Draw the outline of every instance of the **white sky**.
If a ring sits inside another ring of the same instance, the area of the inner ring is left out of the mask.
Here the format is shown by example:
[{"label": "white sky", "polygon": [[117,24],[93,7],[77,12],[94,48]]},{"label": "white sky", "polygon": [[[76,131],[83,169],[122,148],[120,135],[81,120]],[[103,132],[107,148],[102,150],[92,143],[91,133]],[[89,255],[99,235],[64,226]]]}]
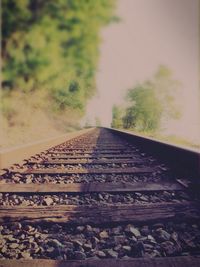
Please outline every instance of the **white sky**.
[{"label": "white sky", "polygon": [[116,23],[109,26],[102,31],[102,43],[100,49],[100,55],[99,70],[97,74],[97,82],[98,94],[88,104],[86,117],[93,123],[95,116],[99,117],[103,126],[110,126],[112,115],[112,108],[113,104],[120,104],[128,88],[133,87],[137,82],[141,82],[152,77],[160,64],[168,66],[173,72],[174,78],[182,82],[183,86],[181,96],[184,109],[183,115],[181,120],[175,123],[171,122],[168,126],[168,132],[174,133],[192,140],[199,140],[200,133],[199,80],[199,13],[198,0],[118,0],[117,15],[123,20],[119,23]]}]

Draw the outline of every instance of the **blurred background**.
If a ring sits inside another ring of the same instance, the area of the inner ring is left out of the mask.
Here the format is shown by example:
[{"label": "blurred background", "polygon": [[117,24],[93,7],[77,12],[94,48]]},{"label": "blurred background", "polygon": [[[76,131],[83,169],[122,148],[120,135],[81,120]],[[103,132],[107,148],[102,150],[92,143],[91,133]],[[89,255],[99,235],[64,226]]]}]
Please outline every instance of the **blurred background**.
[{"label": "blurred background", "polygon": [[2,70],[2,83],[0,107],[1,139],[0,148],[10,147],[57,136],[61,134],[87,127],[96,126],[104,126],[130,130],[137,133],[185,146],[198,148],[200,143],[200,101],[199,78],[199,13],[200,7],[199,0],[68,0],[2,0],[2,34],[1,38]]}]

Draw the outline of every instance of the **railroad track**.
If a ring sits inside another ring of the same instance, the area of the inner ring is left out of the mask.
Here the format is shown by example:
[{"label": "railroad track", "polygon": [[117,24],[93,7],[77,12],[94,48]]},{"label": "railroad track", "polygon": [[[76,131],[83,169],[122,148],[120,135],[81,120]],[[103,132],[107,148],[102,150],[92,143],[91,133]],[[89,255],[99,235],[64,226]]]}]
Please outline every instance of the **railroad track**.
[{"label": "railroad track", "polygon": [[49,149],[26,160],[23,165],[15,165],[5,170],[1,177],[0,196],[0,266],[8,267],[47,266],[97,267],[101,266],[118,267],[156,266],[189,267],[195,267],[200,266],[200,233],[199,184],[198,180],[199,170],[199,154],[150,140],[117,131],[102,128],[98,128]]}]

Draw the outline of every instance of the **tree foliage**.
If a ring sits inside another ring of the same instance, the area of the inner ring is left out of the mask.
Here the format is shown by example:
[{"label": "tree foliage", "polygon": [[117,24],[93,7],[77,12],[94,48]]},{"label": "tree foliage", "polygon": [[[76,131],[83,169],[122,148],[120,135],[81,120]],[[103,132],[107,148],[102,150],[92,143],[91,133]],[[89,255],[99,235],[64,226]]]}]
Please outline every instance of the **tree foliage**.
[{"label": "tree foliage", "polygon": [[99,117],[95,117],[95,126],[97,127],[101,127],[101,121]]},{"label": "tree foliage", "polygon": [[4,90],[17,90],[27,92],[38,90],[46,90],[50,100],[52,101],[55,109],[62,110],[69,107],[83,111],[87,100],[95,91],[95,74],[99,55],[98,48],[100,40],[99,35],[101,27],[115,19],[113,12],[115,4],[115,0],[32,0],[2,0],[2,38],[3,80],[2,84]]},{"label": "tree foliage", "polygon": [[162,107],[159,101],[157,100],[156,95],[154,89],[150,84],[146,83],[145,84],[134,87],[134,89],[130,89],[127,96],[131,104],[131,106],[126,109],[126,113],[124,117],[123,118],[123,124],[125,128],[131,128],[135,127],[137,129],[141,131],[152,131],[158,128],[159,126],[160,121],[162,113]]},{"label": "tree foliage", "polygon": [[176,118],[180,117],[180,111],[176,101],[177,95],[177,90],[179,89],[180,83],[173,79],[172,73],[168,68],[164,66],[160,66],[158,70],[155,74],[151,80],[139,84],[128,90],[126,97],[127,106],[124,110],[120,112],[120,107],[114,106],[112,116],[112,127],[119,128],[127,128],[125,129],[133,128],[139,131],[148,132],[154,132],[157,130],[159,130],[163,121],[170,118]]},{"label": "tree foliage", "polygon": [[112,109],[112,120],[111,127],[116,128],[121,128],[122,126],[122,112],[121,108],[116,105],[114,105]]}]

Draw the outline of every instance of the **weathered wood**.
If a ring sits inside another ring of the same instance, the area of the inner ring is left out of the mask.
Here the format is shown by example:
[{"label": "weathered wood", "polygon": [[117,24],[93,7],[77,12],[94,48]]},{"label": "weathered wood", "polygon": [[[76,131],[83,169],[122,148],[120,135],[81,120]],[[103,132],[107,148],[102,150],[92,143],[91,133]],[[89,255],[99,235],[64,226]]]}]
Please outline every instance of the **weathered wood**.
[{"label": "weathered wood", "polygon": [[80,160],[81,159],[76,160],[72,159],[70,160],[66,160],[60,159],[62,160],[43,160],[41,161],[31,160],[26,163],[31,164],[41,164],[45,165],[60,164],[110,164],[114,163],[121,164],[129,164],[140,163],[144,163],[148,160],[134,159],[93,159],[95,160],[90,159],[86,159]]},{"label": "weathered wood", "polygon": [[94,223],[98,224],[107,223],[115,223],[130,222],[134,221],[135,223],[156,221],[170,219],[170,220],[179,221],[190,219],[200,219],[200,210],[196,203],[189,202],[184,202],[180,203],[161,203],[142,205],[131,204],[115,205],[111,205],[98,207],[94,205],[79,206],[75,205],[65,205],[47,206],[38,206],[34,207],[26,206],[0,206],[0,222],[11,222],[15,221],[32,222],[36,223],[38,222],[69,223],[80,224]]},{"label": "weathered wood", "polygon": [[180,191],[185,189],[177,183],[158,182],[156,183],[144,183],[140,182],[134,183],[102,183],[94,182],[92,183],[82,183],[60,184],[50,184],[52,183],[44,184],[36,184],[32,183],[28,184],[15,184],[11,183],[1,184],[0,188],[0,192],[4,192],[27,193],[35,192],[42,193],[47,192],[45,193],[70,192],[126,192],[132,192],[165,191]]},{"label": "weathered wood", "polygon": [[143,168],[139,168],[134,167],[130,168],[109,168],[101,169],[97,168],[91,169],[84,168],[71,170],[59,168],[55,168],[49,169],[51,168],[37,169],[32,169],[30,168],[25,170],[21,169],[15,169],[11,170],[12,173],[31,174],[126,174],[151,173],[156,171],[156,169],[154,168],[147,167]]},{"label": "weathered wood", "polygon": [[36,259],[32,260],[0,260],[0,267],[103,267],[101,266],[108,267],[164,267],[200,267],[200,257],[188,256],[179,257],[171,257],[149,258],[136,258],[124,260],[120,259],[112,259],[90,260],[90,259],[82,261],[74,260],[63,261],[59,260]]},{"label": "weathered wood", "polygon": [[48,152],[52,152],[57,151],[61,152],[66,150],[67,151],[85,151],[103,151],[114,151],[129,150],[136,150],[135,148],[128,146],[130,147],[123,146],[119,147],[119,146],[114,147],[100,146],[89,146],[77,147],[75,144],[74,147],[67,147],[69,146],[61,147],[56,147],[52,149],[49,149]]},{"label": "weathered wood", "polygon": [[63,155],[62,154],[66,155],[70,154],[68,155],[79,154],[95,154],[99,155],[104,154],[118,154],[123,152],[121,151],[127,150],[124,152],[129,153],[133,153],[133,150],[122,149],[120,150],[104,150],[100,149],[96,150],[87,150],[81,149],[83,150],[79,150],[73,149],[75,150],[70,151],[63,149],[61,150],[49,150],[48,153],[51,154],[59,154]]},{"label": "weathered wood", "polygon": [[[86,149],[91,150],[95,149],[99,150],[97,149],[106,150],[110,149],[113,150],[130,149],[134,149],[135,151],[135,147],[134,147],[130,145],[122,144],[124,145],[107,145],[109,146],[101,144],[97,145],[93,145],[90,143],[88,144],[81,145],[77,144],[72,145],[74,146],[67,144],[69,145],[66,145],[65,149],[68,150],[84,150]],[[55,149],[60,150],[62,150],[62,147],[58,146],[56,147],[55,148]],[[49,149],[49,151],[51,150],[53,149]]]},{"label": "weathered wood", "polygon": [[113,155],[108,154],[94,155],[95,154],[89,155],[65,155],[59,154],[61,155],[52,155],[51,159],[52,158],[63,159],[74,159],[89,158],[87,159],[92,158],[90,159],[97,158],[136,158],[136,155],[134,154],[117,154],[115,155],[111,154]]}]

